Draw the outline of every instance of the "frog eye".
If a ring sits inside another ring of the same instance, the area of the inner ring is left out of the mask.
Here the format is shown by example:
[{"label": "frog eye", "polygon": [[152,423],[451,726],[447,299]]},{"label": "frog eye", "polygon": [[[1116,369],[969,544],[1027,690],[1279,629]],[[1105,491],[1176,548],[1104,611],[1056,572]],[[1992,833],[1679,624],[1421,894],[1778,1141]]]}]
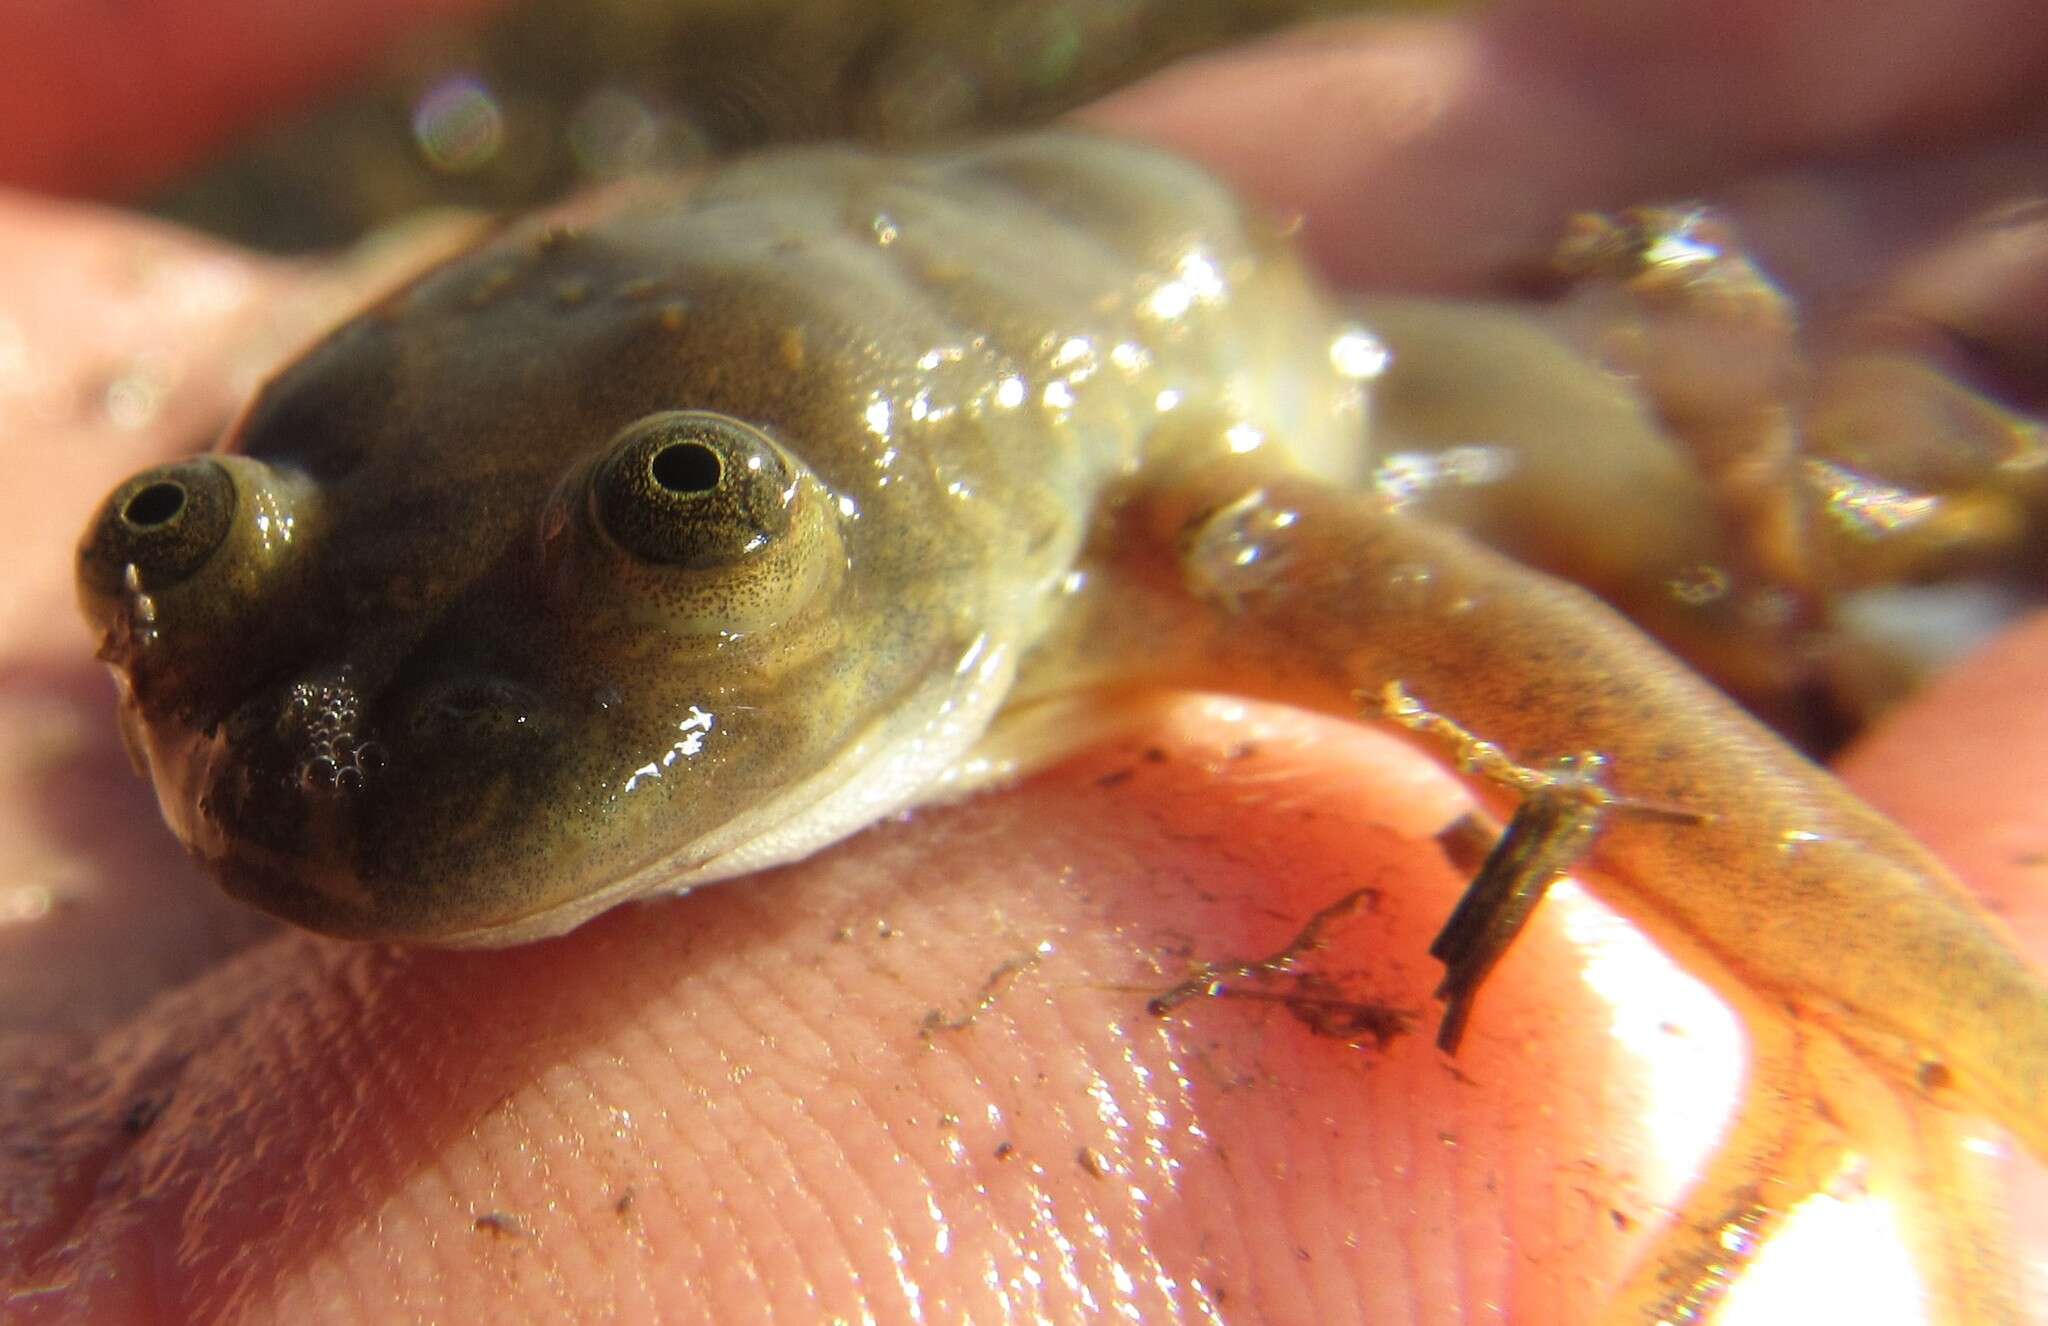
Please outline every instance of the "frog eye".
[{"label": "frog eye", "polygon": [[130,565],[135,567],[143,587],[158,591],[182,582],[203,566],[221,545],[232,526],[237,503],[235,484],[222,465],[208,456],[147,470],[127,480],[108,498],[80,548],[80,571],[106,593],[114,591]]},{"label": "frog eye", "polygon": [[594,520],[607,537],[624,550],[647,561],[697,570],[730,565],[778,542],[790,529],[799,486],[796,469],[781,448],[762,431],[728,416],[698,411],[669,411],[647,417],[624,429],[592,474],[590,495]]}]

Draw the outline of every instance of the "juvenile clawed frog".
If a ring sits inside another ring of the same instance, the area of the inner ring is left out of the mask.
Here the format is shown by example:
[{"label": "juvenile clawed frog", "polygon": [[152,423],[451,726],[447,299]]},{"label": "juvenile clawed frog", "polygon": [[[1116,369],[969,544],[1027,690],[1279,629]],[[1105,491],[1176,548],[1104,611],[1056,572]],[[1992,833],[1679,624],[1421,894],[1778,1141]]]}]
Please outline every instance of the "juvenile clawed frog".
[{"label": "juvenile clawed frog", "polygon": [[[1613,1321],[1700,1320],[1757,1234],[1822,1183],[1845,1147],[1913,1217],[1937,1303],[1956,1322],[2015,1317],[2009,1285],[1970,1248],[1992,1219],[1959,1156],[1962,1115],[1990,1116],[2048,1157],[2048,989],[1930,855],[1585,592],[1502,558],[1361,486],[1364,409],[1377,343],[1332,311],[1279,232],[1190,165],[1108,140],[1045,134],[920,158],[820,147],[753,157],[679,180],[634,182],[510,227],[351,320],[274,378],[215,453],[137,474],[108,497],[80,546],[80,597],[122,688],[122,724],[175,832],[236,897],[330,935],[448,945],[504,945],[560,933],[623,901],[679,892],[797,858],[959,784],[978,753],[1056,703],[1110,710],[1135,691],[1194,686],[1379,717],[1441,756],[1446,733],[1515,847],[1594,852],[1606,898],[1731,1000],[1753,1031],[1755,1068],[1730,1137],[1609,1313]],[[1500,899],[1479,894],[1446,945],[1457,1012],[1498,950]]]}]

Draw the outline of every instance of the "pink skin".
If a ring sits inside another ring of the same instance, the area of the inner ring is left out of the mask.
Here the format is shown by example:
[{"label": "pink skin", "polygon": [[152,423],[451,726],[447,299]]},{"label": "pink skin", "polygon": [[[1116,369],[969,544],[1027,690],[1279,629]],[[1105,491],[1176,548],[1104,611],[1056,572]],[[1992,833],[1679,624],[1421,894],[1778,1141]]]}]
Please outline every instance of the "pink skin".
[{"label": "pink skin", "polygon": [[401,37],[443,20],[458,20],[500,6],[504,0],[362,0],[310,7],[290,0],[150,0],[141,4],[50,6],[35,0],[0,0],[0,28],[8,42],[8,77],[0,82],[0,121],[10,128],[0,139],[0,178],[21,187],[91,196],[122,197],[163,182],[245,127],[262,123],[265,116],[341,86]]},{"label": "pink skin", "polygon": [[[1547,907],[1493,980],[1454,1069],[1417,1033],[1359,1049],[1310,1034],[1274,1004],[1200,1001],[1159,1022],[1142,1003],[1198,959],[1267,952],[1325,901],[1365,885],[1379,898],[1317,961],[1368,997],[1430,1017],[1428,939],[1461,885],[1429,840],[1459,794],[1405,750],[1338,724],[1183,702],[1148,729],[1007,791],[882,827],[804,865],[674,902],[624,909],[563,940],[504,953],[446,954],[350,945],[268,930],[217,897],[176,852],[127,766],[69,589],[70,544],[90,508],[121,474],[198,442],[246,388],[261,346],[319,324],[320,279],[105,212],[16,198],[0,205],[0,421],[17,477],[0,489],[8,584],[0,615],[0,1112],[0,1321],[184,1321],[246,1311],[257,1319],[540,1318],[974,1317],[1115,1310],[1284,1321],[1423,1320],[1580,1321],[1697,1159],[1700,1137],[1662,1126],[1644,1104],[1685,1085],[1715,1027],[1678,983],[1641,977],[1628,1012],[1681,1026],[1670,1054],[1621,1036],[1596,974],[1644,946],[1569,898]],[[1094,110],[1096,120],[1202,154],[1280,207],[1304,209],[1314,249],[1346,279],[1481,289],[1530,258],[1571,207],[1693,192],[1741,198],[1774,258],[1827,292],[1858,274],[1825,256],[1845,234],[1880,254],[1914,247],[1944,216],[1863,208],[1910,185],[1967,208],[1997,164],[2040,144],[1978,131],[2038,87],[2048,48],[2020,0],[1980,0],[1973,21],[1900,3],[1885,27],[1846,3],[1718,5],[1711,34],[1682,27],[1704,7],[1531,3],[1479,23],[1365,23],[1188,66]],[[2020,632],[1863,747],[1850,771],[2045,945],[2035,859],[2048,831],[2025,761],[2048,745],[2048,628]],[[237,114],[278,87],[250,47],[218,49],[207,87]],[[995,971],[1033,956],[972,1026],[921,1033],[927,1013],[966,1014]],[[138,427],[118,427],[103,402],[154,380],[166,393]],[[22,131],[70,150],[89,111],[71,105]],[[188,126],[167,110],[150,132],[191,144],[225,113],[203,107]],[[95,182],[75,157],[67,186],[135,179],[118,160]],[[29,20],[0,8],[0,49]],[[138,122],[123,102],[94,133]]]}]

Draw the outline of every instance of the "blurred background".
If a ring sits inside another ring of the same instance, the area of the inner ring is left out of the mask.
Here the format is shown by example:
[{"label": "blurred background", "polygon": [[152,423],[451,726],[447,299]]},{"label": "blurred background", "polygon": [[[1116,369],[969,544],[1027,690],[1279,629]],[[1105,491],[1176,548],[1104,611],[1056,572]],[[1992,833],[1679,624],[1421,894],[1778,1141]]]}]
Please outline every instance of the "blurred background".
[{"label": "blurred background", "polygon": [[501,209],[527,206],[594,181],[763,143],[847,136],[895,144],[940,141],[984,128],[1042,121],[1188,54],[1308,19],[1369,10],[1444,8],[1425,0],[617,0],[524,0],[483,19],[444,23],[399,40],[345,93],[247,139],[150,198],[151,211],[258,248],[288,251],[334,246],[423,207],[450,205]]}]

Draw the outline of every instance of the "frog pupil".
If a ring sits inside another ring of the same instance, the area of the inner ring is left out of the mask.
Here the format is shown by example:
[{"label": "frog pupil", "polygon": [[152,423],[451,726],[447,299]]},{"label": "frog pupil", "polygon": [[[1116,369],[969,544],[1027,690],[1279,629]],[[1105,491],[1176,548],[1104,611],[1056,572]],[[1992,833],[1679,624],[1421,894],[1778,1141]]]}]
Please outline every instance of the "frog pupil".
[{"label": "frog pupil", "polygon": [[649,472],[655,483],[668,492],[678,494],[691,494],[709,492],[716,488],[722,475],[723,465],[716,452],[701,443],[684,441],[675,443],[656,452],[650,461]]},{"label": "frog pupil", "polygon": [[183,485],[167,480],[161,480],[150,484],[134,494],[123,508],[122,515],[126,522],[136,527],[147,528],[161,527],[176,519],[186,505],[187,495]]}]

